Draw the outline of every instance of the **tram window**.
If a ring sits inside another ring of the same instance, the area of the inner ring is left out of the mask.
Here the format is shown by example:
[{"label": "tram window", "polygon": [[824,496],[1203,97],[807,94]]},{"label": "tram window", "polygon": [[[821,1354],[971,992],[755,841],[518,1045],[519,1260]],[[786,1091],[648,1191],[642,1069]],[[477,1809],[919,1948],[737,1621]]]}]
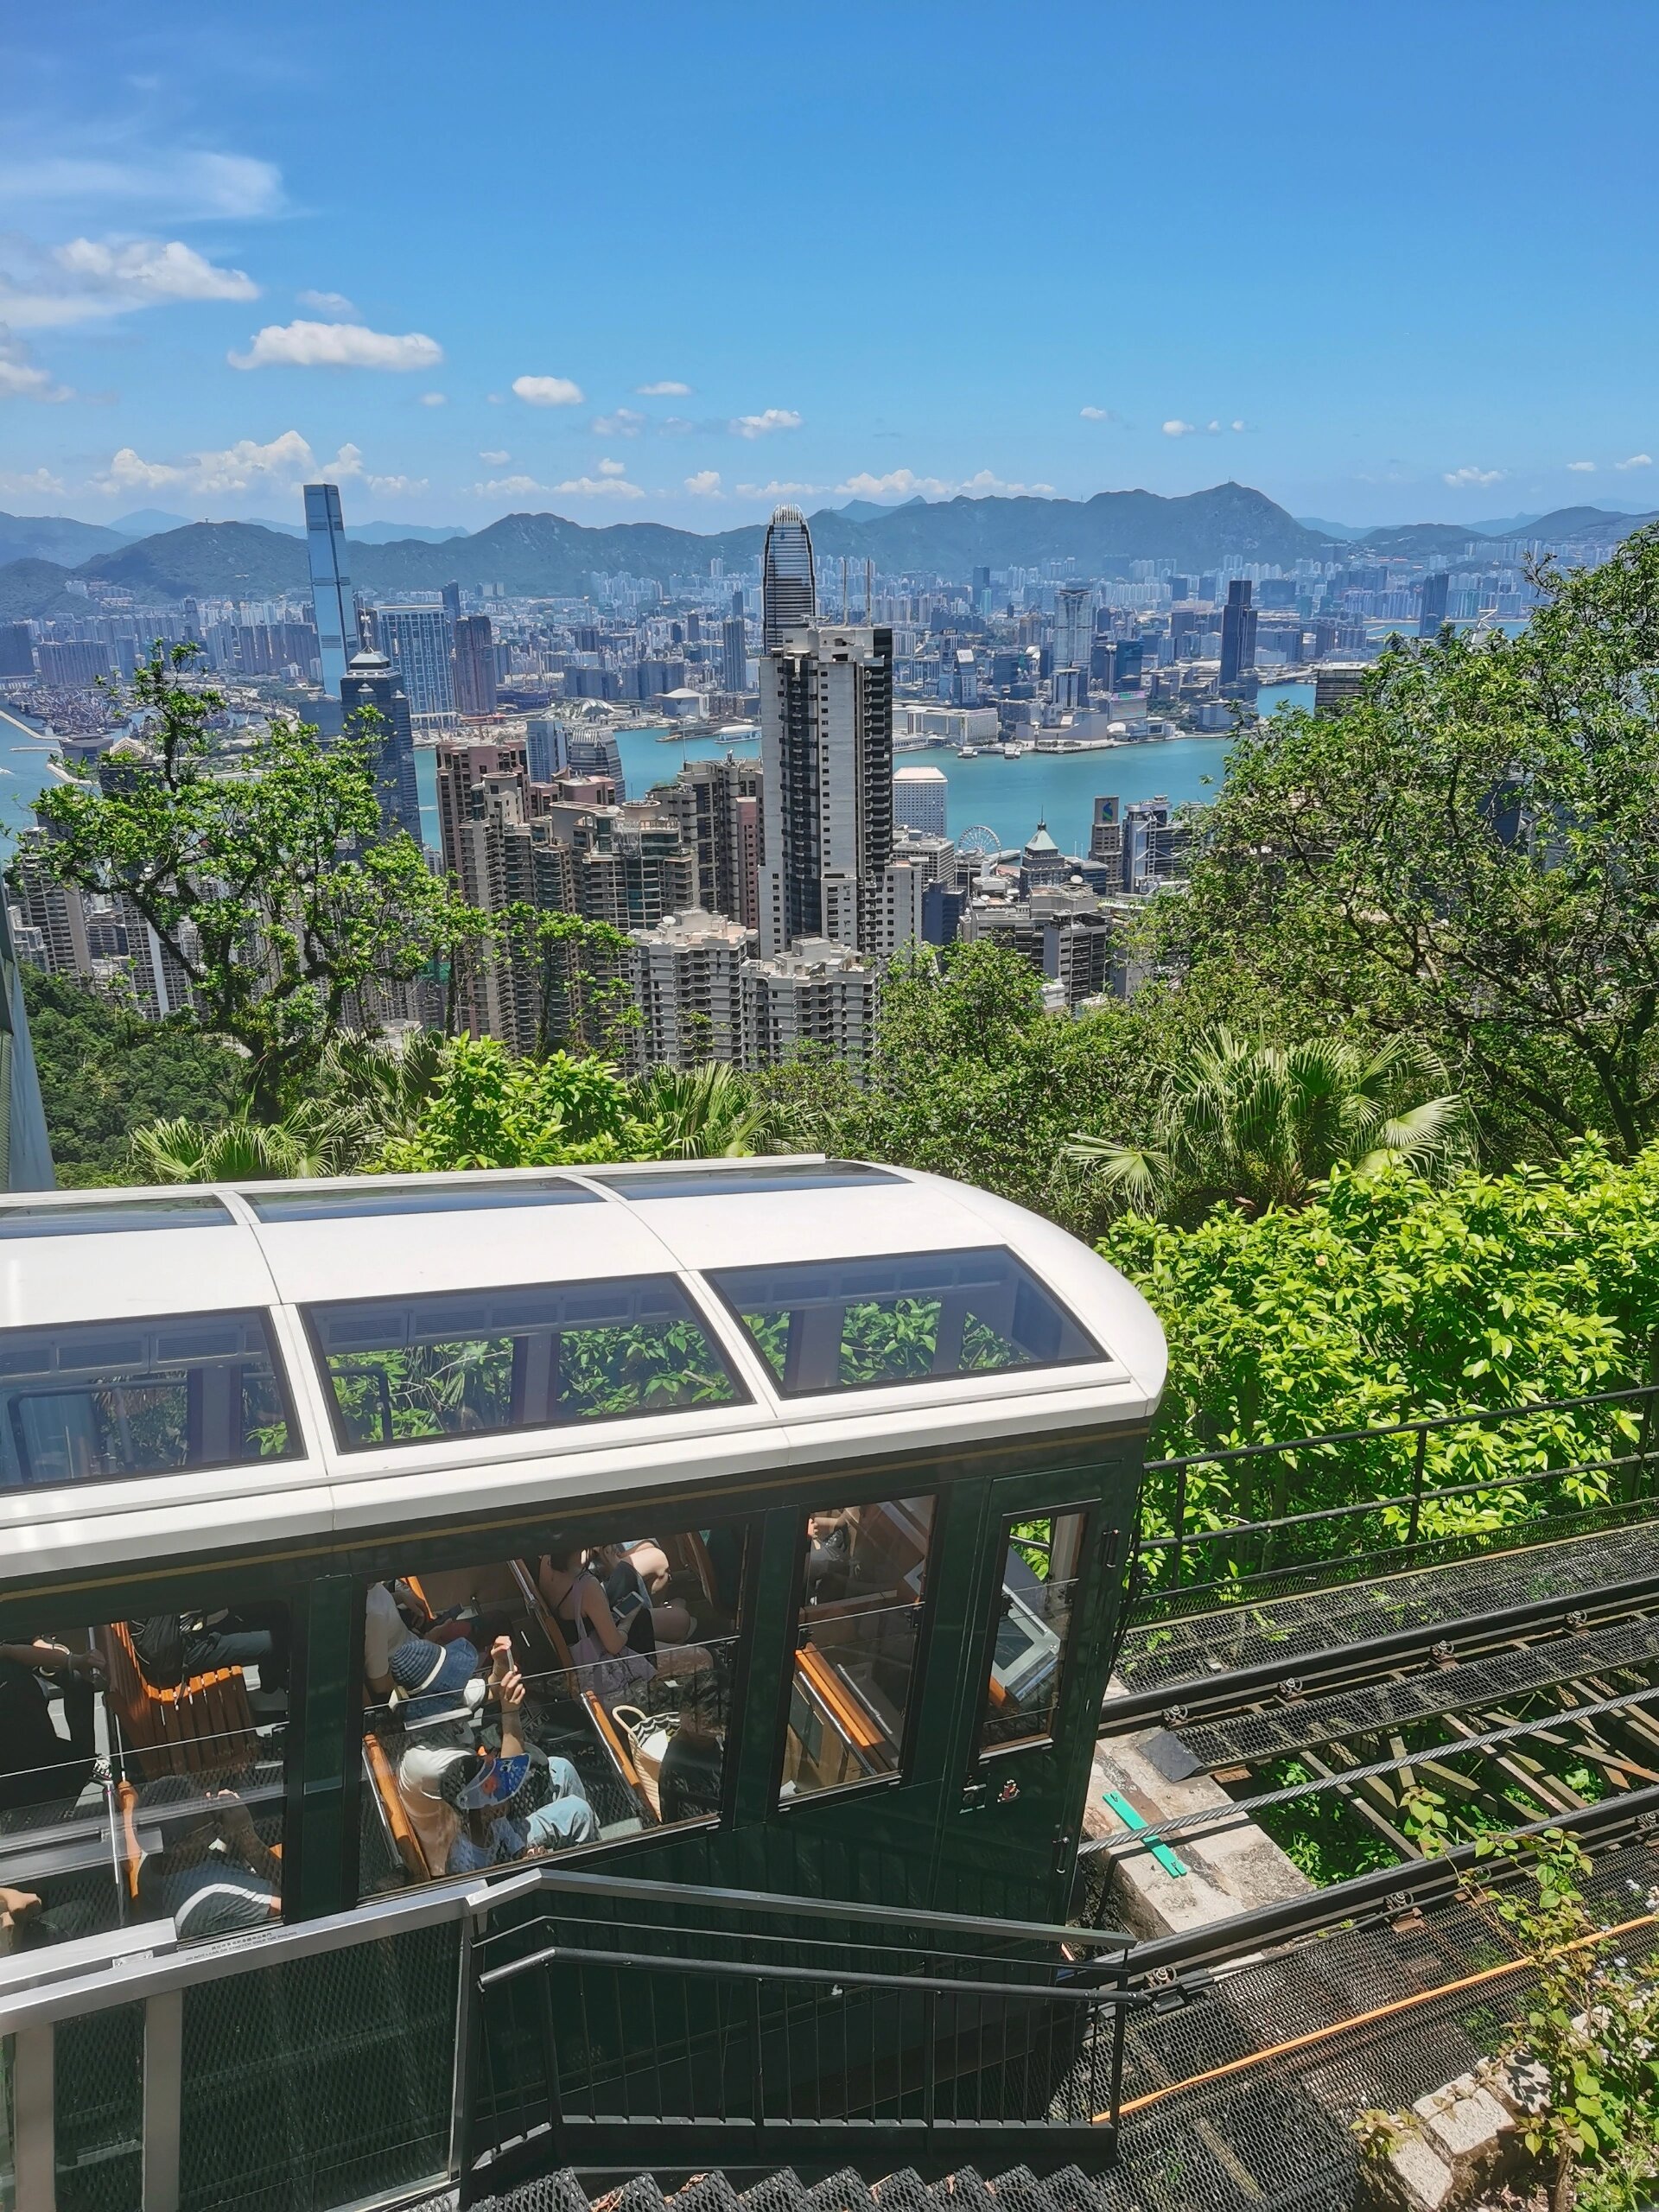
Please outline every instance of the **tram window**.
[{"label": "tram window", "polygon": [[403,1185],[359,1185],[352,1182],[317,1185],[305,1190],[246,1191],[241,1194],[260,1220],[272,1224],[309,1220],[494,1211],[571,1204],[602,1204],[598,1195],[564,1178],[507,1179],[495,1184],[481,1177],[473,1180]]},{"label": "tram window", "polygon": [[828,1160],[817,1162],[751,1162],[741,1166],[708,1166],[597,1172],[594,1177],[617,1193],[634,1201],[659,1198],[784,1193],[825,1189],[856,1188],[899,1182],[903,1179],[886,1169],[858,1162]]},{"label": "tram window", "polygon": [[787,1800],[887,1777],[899,1771],[905,1751],[906,1723],[914,1682],[934,1500],[926,1497],[847,1507],[826,1507],[808,1514],[804,1535],[803,1589],[781,1794]]},{"label": "tram window", "polygon": [[9,1488],[57,1485],[294,1457],[299,1440],[264,1317],[250,1311],[0,1331],[0,1484]]},{"label": "tram window", "polygon": [[94,1234],[232,1225],[232,1217],[220,1200],[208,1196],[152,1194],[142,1198],[53,1203],[25,1202],[0,1205],[0,1239]]},{"label": "tram window", "polygon": [[360,1451],[462,1433],[512,1431],[684,1410],[737,1402],[744,1395],[683,1290],[671,1276],[460,1292],[310,1307],[307,1316],[330,1389],[336,1435],[342,1451]]},{"label": "tram window", "polygon": [[1086,1516],[1077,1512],[1013,1521],[1007,1528],[986,1700],[980,1732],[982,1753],[1052,1738],[1077,1582]]},{"label": "tram window", "polygon": [[711,1274],[712,1285],[749,1329],[785,1396],[896,1385],[945,1376],[1101,1360],[1105,1356],[1059,1302],[1011,1252],[995,1249],[753,1267]]},{"label": "tram window", "polygon": [[170,1918],[183,1940],[217,1939],[268,1926],[280,1915],[289,1639],[285,1606],[251,1604],[70,1629],[29,1622],[0,1633],[0,1886],[13,1895],[1,1949],[42,1948],[134,1923]]},{"label": "tram window", "polygon": [[466,1567],[426,1569],[372,1585],[365,1593],[363,1881],[365,1892],[719,1816],[736,1660],[745,1525],[722,1523],[652,1535],[582,1529],[553,1534],[541,1553]]}]

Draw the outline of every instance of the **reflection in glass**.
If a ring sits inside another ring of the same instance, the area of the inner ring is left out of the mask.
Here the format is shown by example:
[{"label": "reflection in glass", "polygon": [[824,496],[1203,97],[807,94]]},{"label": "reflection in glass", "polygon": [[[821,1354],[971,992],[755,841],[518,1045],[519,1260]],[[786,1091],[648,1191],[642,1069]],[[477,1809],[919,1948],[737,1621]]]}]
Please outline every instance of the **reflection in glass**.
[{"label": "reflection in glass", "polygon": [[338,1441],[348,1452],[456,1434],[507,1431],[676,1411],[735,1402],[742,1394],[681,1287],[669,1276],[451,1293],[311,1307],[308,1317],[330,1388]]},{"label": "reflection in glass", "polygon": [[1012,1522],[1007,1535],[985,1710],[979,1739],[982,1751],[1052,1737],[1077,1582],[1085,1516],[1075,1512]]},{"label": "reflection in glass", "polygon": [[11,1488],[103,1480],[293,1456],[298,1441],[261,1314],[232,1313],[0,1331],[0,1485]]},{"label": "reflection in glass", "polygon": [[896,1773],[903,1758],[906,1721],[913,1684],[934,1500],[924,1497],[875,1504],[820,1509],[807,1516],[801,1610],[782,1788],[785,1798],[813,1794]]},{"label": "reflection in glass", "polygon": [[1062,1305],[1011,1252],[995,1249],[726,1269],[709,1276],[714,1287],[747,1325],[785,1396],[887,1386],[954,1376],[1098,1361],[1105,1356]]}]

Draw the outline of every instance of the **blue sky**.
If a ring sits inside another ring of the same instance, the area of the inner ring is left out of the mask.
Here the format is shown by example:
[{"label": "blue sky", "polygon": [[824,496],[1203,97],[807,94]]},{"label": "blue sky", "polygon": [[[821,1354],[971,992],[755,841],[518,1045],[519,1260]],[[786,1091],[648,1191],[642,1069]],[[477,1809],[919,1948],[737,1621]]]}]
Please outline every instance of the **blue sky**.
[{"label": "blue sky", "polygon": [[1192,0],[1179,10],[1059,0],[593,6],[284,0],[281,8],[68,3],[54,11],[13,10],[0,40],[0,508],[110,519],[135,509],[296,518],[304,476],[335,475],[353,518],[480,524],[518,508],[715,529],[762,515],[783,486],[810,505],[1020,486],[1078,496],[1123,486],[1179,493],[1235,476],[1302,512],[1345,521],[1488,518],[1573,503],[1659,505],[1659,158],[1653,151],[1659,11],[1650,0],[1516,0],[1434,10]]}]

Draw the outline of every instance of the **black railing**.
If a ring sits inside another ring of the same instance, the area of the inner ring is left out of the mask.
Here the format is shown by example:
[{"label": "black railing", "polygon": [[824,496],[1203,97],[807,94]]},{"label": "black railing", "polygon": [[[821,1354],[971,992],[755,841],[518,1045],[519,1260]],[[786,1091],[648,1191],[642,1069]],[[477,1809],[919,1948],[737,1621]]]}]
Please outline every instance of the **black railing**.
[{"label": "black railing", "polygon": [[607,1916],[598,1918],[589,1900],[541,1897],[535,1917],[474,1943],[465,2056],[469,2135],[461,2164],[463,2202],[474,2202],[527,2173],[569,2164],[586,2175],[790,2166],[807,2173],[853,2164],[875,2177],[904,2164],[931,2176],[987,2161],[1102,2171],[1114,2161],[1126,2010],[1146,2000],[1128,1988],[1128,1938],[1112,1932],[1007,1925],[740,1892],[702,1891],[694,1916],[675,1898],[671,1925],[652,1910],[651,1885],[607,1885]]},{"label": "black railing", "polygon": [[1376,1573],[1642,1516],[1659,1504],[1655,1413],[1659,1384],[1645,1384],[1507,1408],[1479,1408],[1180,1455],[1147,1463],[1135,1565],[1134,1612],[1137,1623],[1213,1604],[1324,1586]]}]

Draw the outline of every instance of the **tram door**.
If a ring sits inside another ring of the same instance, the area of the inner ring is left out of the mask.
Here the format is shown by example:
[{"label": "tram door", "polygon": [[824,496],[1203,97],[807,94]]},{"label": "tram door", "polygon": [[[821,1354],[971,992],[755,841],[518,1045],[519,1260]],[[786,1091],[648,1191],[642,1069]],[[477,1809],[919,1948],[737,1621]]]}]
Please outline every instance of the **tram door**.
[{"label": "tram door", "polygon": [[[988,1621],[967,1688],[972,1704],[969,1761],[963,1781],[954,1849],[967,1891],[963,1909],[1022,1916],[1061,1919],[1104,1682],[1103,1637],[1112,1577],[1101,1571],[1103,1518],[1097,1472],[1071,1503],[1057,1506],[1054,1477],[1013,1478],[989,1485],[982,1548],[990,1560]],[[983,1893],[971,1897],[976,1877]]]}]

